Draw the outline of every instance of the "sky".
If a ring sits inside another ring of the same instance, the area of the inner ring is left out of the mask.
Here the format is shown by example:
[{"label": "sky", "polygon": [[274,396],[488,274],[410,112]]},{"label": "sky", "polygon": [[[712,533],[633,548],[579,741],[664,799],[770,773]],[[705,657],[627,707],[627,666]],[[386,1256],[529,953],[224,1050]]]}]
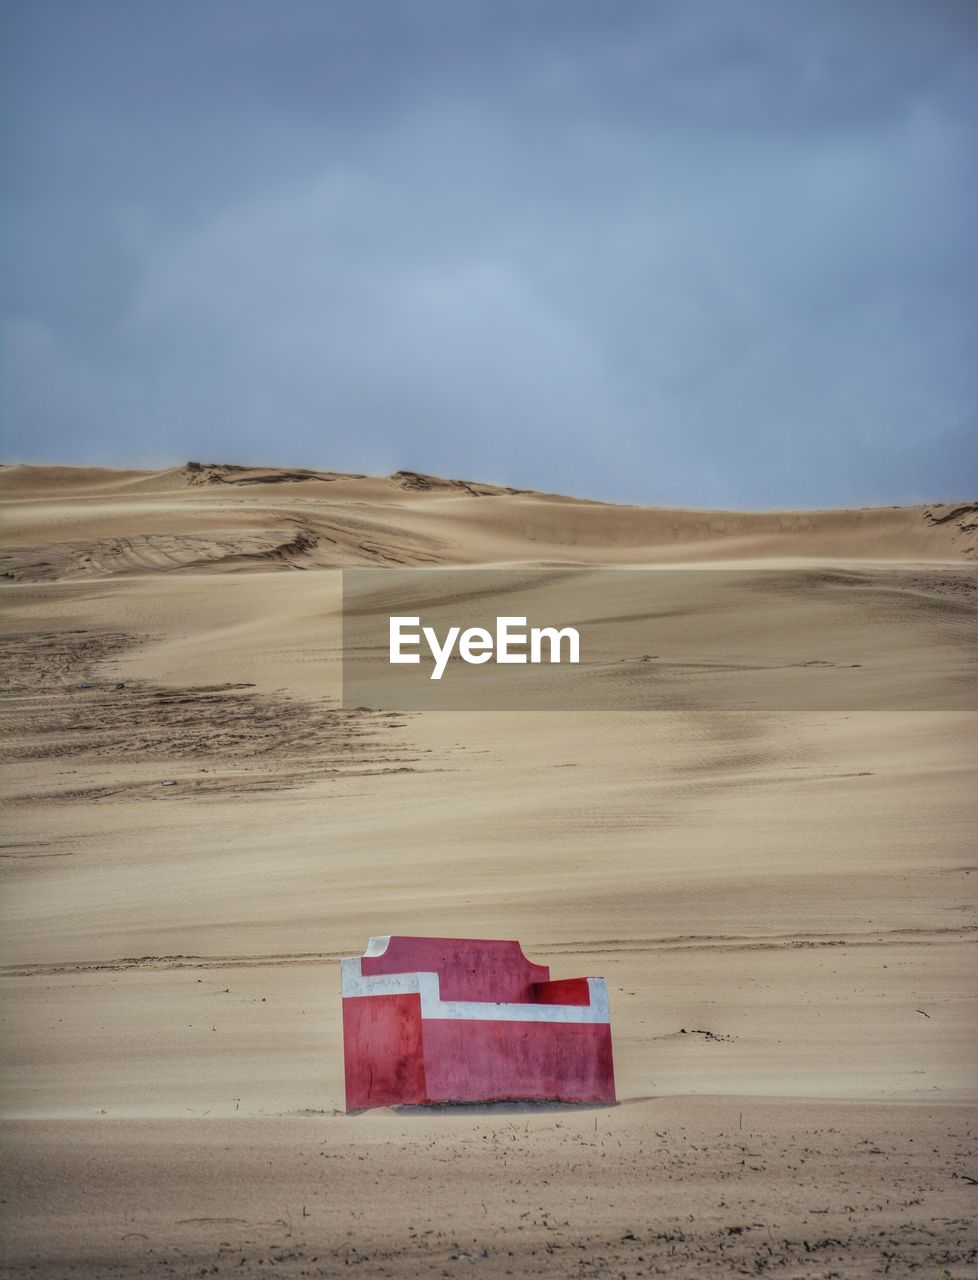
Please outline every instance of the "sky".
[{"label": "sky", "polygon": [[3,0],[0,36],[0,250],[3,268],[0,403],[3,460],[162,467],[192,459],[386,473],[402,468],[629,503],[736,508],[869,505],[968,498],[978,494],[978,127],[978,4],[968,0],[92,0]]}]

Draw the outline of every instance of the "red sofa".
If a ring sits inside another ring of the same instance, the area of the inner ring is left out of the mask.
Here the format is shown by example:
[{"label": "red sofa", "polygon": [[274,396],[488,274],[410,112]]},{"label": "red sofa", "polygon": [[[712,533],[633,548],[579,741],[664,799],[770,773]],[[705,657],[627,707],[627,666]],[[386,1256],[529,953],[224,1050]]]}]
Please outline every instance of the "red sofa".
[{"label": "red sofa", "polygon": [[604,978],[580,978],[551,981],[548,967],[529,962],[516,941],[402,937],[372,937],[364,955],[342,960],[343,1024],[347,1111],[383,1106],[518,1100],[614,1103],[615,1090],[607,990]]}]

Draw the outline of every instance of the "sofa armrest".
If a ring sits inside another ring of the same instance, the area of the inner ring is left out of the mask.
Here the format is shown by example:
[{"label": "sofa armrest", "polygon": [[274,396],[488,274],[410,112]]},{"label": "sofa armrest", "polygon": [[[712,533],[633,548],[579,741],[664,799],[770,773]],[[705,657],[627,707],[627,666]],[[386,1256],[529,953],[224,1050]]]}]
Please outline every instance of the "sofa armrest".
[{"label": "sofa armrest", "polygon": [[530,1002],[544,1004],[588,1006],[591,1002],[589,983],[587,978],[568,979],[547,981],[530,984]]}]

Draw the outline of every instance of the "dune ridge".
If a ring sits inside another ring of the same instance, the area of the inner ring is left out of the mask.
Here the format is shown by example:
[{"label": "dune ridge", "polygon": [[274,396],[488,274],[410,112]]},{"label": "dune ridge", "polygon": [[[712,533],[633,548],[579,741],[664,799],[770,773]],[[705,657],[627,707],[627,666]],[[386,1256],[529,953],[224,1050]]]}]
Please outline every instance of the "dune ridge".
[{"label": "dune ridge", "polygon": [[129,574],[357,567],[378,564],[393,566],[504,564],[677,564],[793,557],[801,560],[972,561],[978,558],[978,503],[796,512],[720,512],[622,506],[405,472],[378,478],[327,472],[192,463],[160,472],[16,466],[0,470],[0,500],[5,502],[3,574],[15,582]]}]

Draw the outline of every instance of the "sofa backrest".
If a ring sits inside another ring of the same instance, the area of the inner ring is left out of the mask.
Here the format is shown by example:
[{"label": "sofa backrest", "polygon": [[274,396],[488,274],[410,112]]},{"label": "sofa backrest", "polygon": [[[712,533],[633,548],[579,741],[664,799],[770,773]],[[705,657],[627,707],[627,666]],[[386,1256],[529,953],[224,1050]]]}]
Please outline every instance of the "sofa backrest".
[{"label": "sofa backrest", "polygon": [[440,999],[466,1001],[527,1002],[532,999],[531,986],[549,980],[549,967],[531,963],[524,955],[518,941],[512,941],[393,936],[373,939],[361,962],[362,974],[369,975],[421,972],[435,972],[440,976]]}]

